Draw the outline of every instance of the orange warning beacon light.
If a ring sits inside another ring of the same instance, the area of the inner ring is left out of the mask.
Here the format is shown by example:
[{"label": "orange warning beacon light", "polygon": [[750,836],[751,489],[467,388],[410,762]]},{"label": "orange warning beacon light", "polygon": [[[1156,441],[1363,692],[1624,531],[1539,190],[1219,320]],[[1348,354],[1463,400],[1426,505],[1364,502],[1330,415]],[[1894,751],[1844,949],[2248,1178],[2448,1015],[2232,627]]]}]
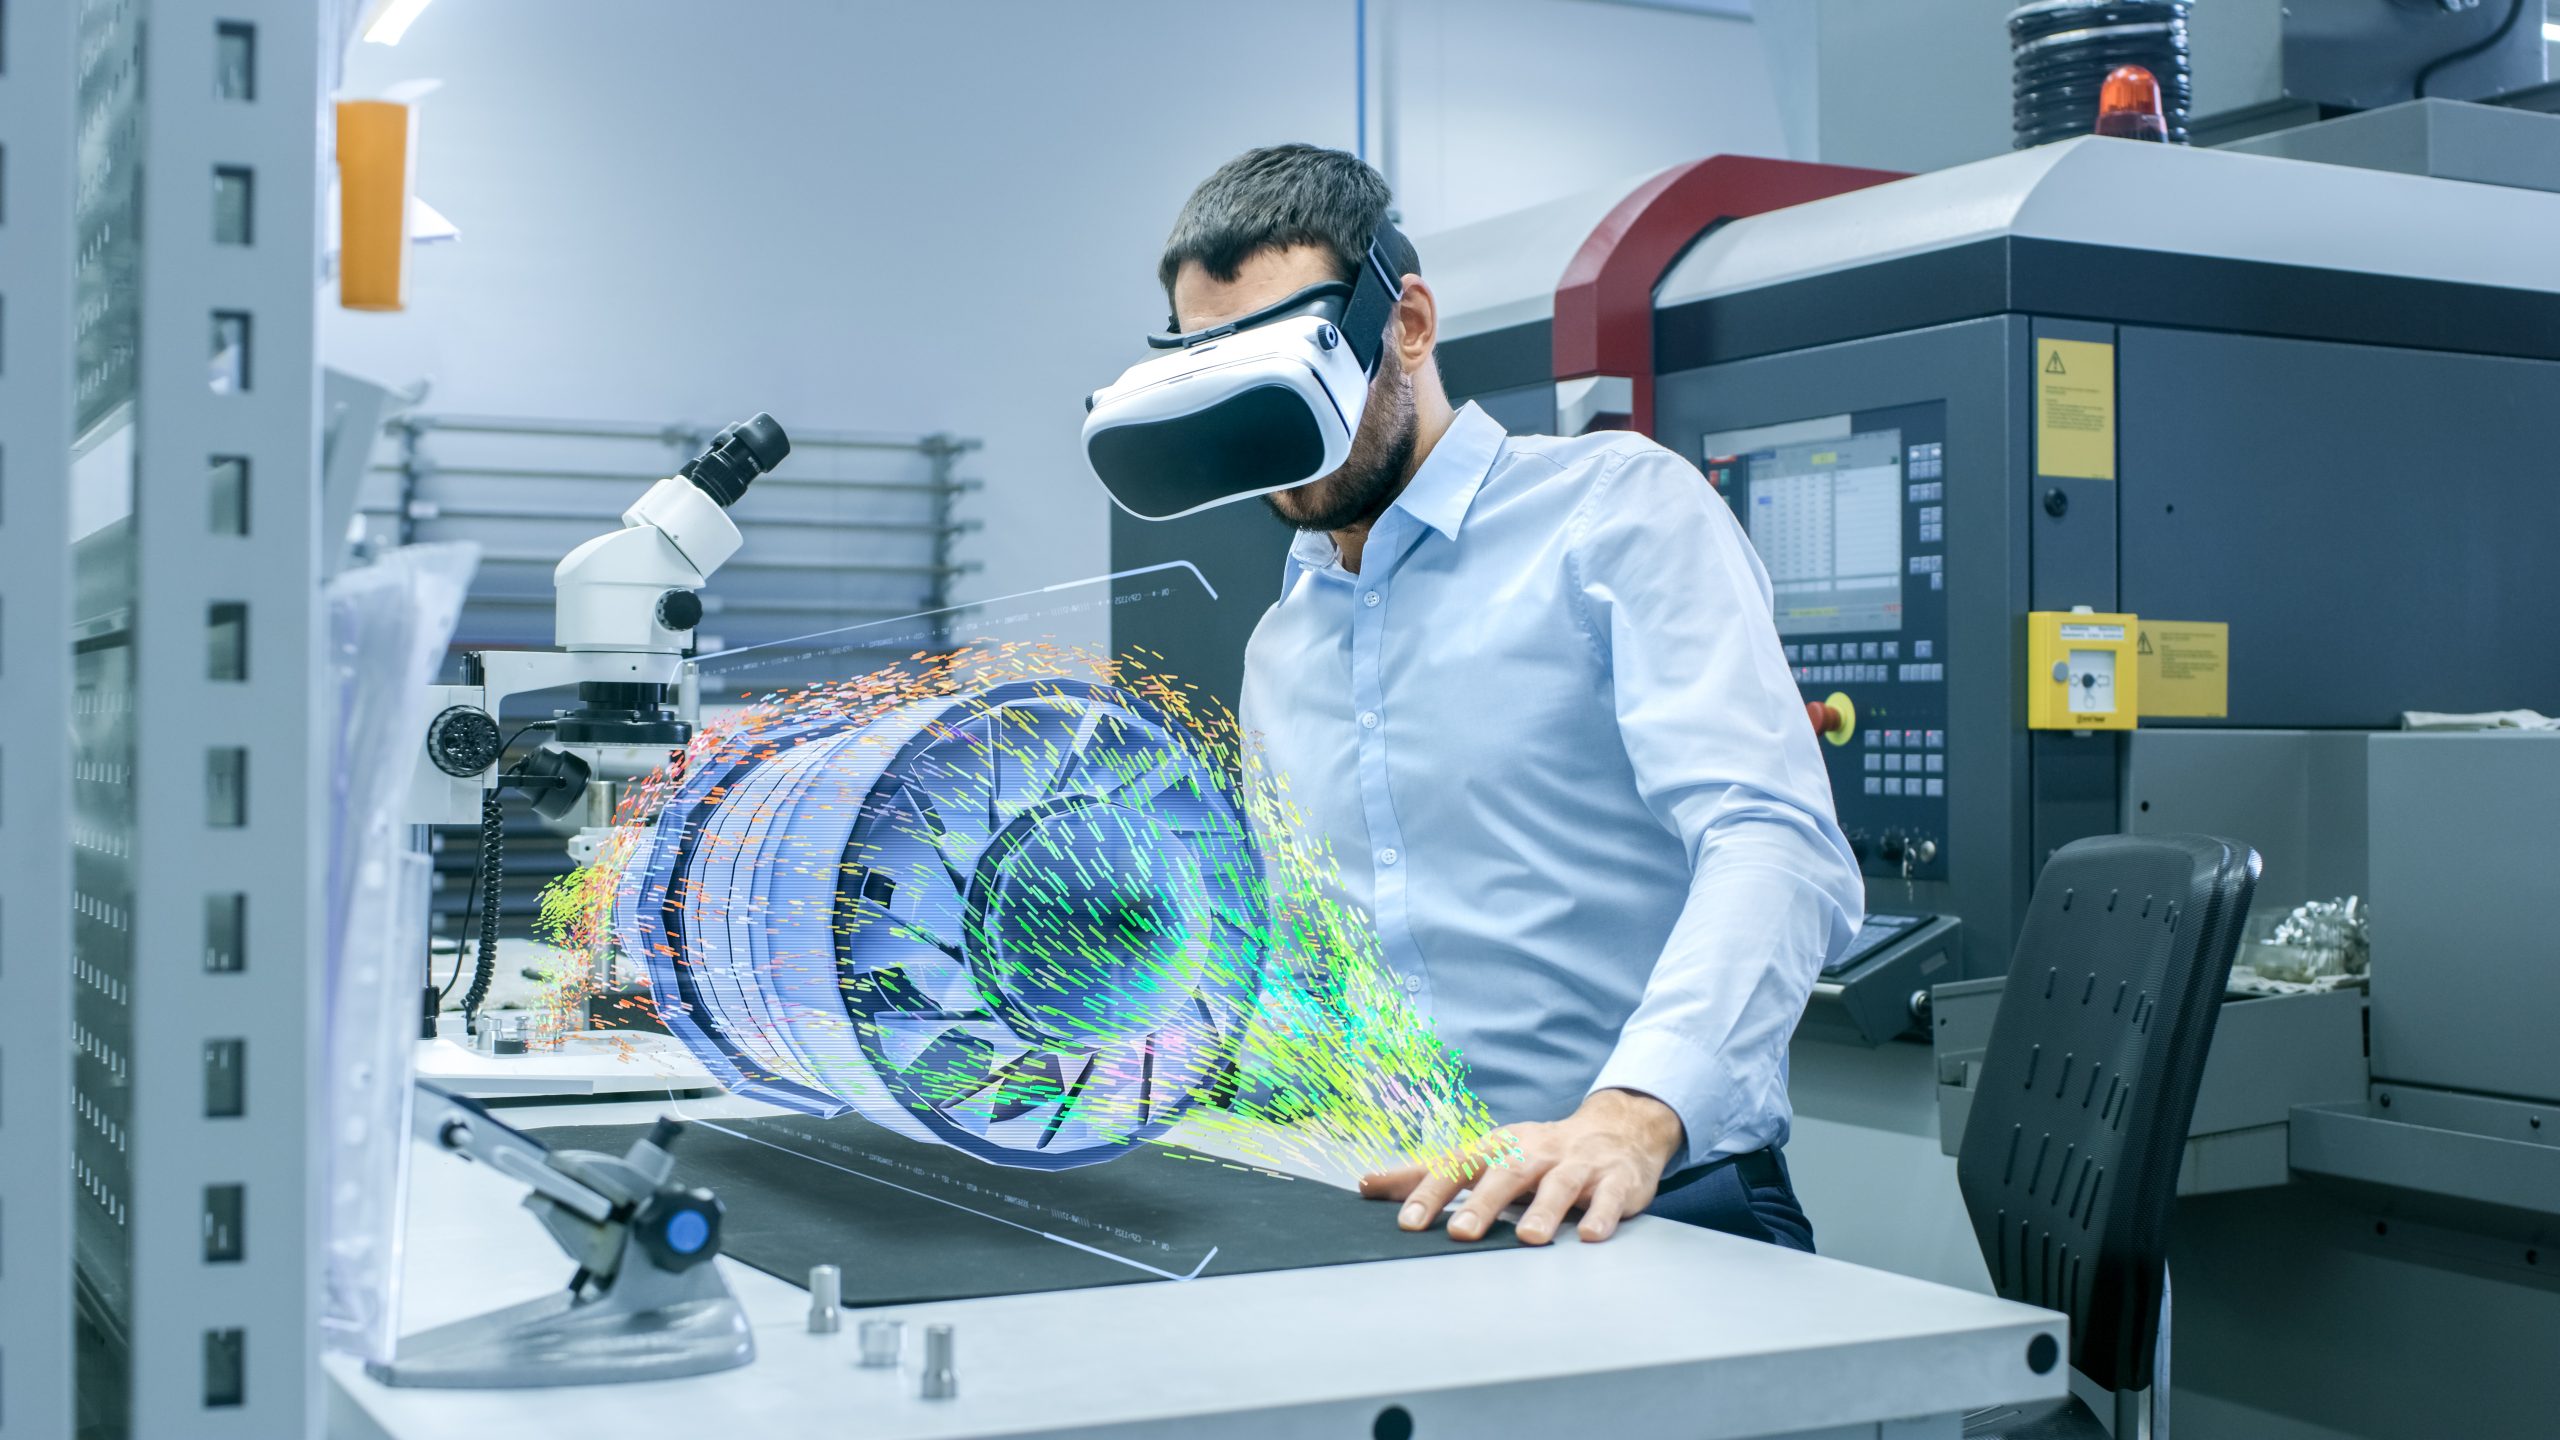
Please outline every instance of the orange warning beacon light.
[{"label": "orange warning beacon light", "polygon": [[2144,66],[2129,64],[2115,67],[2103,84],[2095,133],[2104,136],[2163,142],[2168,138],[2159,83],[2153,73]]}]

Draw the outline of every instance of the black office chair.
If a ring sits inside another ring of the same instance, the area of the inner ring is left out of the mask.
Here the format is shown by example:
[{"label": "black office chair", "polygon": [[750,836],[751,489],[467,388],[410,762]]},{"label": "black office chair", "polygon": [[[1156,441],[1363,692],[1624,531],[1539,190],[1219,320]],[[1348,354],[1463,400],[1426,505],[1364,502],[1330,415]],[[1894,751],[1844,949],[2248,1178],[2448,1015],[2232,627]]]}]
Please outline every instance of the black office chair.
[{"label": "black office chair", "polygon": [[[2209,1045],[2261,863],[2249,846],[2204,835],[2102,837],[2072,843],[2053,854],[2036,885],[1986,1052],[1959,1157],[1958,1182],[1999,1295],[2063,1312],[2070,1318],[2070,1365],[2100,1390],[2112,1392],[2116,1440],[2166,1435],[2167,1238],[2180,1162]],[[2082,1440],[2110,1433],[2077,1398],[2042,1407],[2004,1407],[1968,1418],[1964,1435],[2005,1440]]]}]

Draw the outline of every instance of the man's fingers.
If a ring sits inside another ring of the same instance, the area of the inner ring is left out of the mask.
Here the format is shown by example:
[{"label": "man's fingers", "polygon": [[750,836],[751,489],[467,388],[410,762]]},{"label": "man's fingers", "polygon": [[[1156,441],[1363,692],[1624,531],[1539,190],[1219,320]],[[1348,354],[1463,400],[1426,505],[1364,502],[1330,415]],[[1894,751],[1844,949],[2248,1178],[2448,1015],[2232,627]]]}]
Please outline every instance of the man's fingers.
[{"label": "man's fingers", "polygon": [[1535,1198],[1514,1228],[1524,1244],[1541,1245],[1549,1242],[1568,1211],[1582,1199],[1590,1183],[1589,1172],[1579,1167],[1559,1166],[1549,1172],[1537,1188]]},{"label": "man's fingers", "polygon": [[1402,1200],[1408,1197],[1429,1172],[1419,1166],[1366,1174],[1359,1178],[1358,1191],[1365,1198],[1377,1200]]},{"label": "man's fingers", "polygon": [[1493,1220],[1506,1205],[1537,1182],[1546,1168],[1541,1166],[1534,1170],[1506,1166],[1488,1170],[1478,1178],[1468,1199],[1450,1219],[1448,1227],[1451,1238],[1464,1241],[1478,1240],[1488,1231]]},{"label": "man's fingers", "polygon": [[1587,1242],[1605,1241],[1614,1233],[1625,1213],[1630,1196],[1630,1184],[1623,1175],[1612,1174],[1602,1179],[1592,1194],[1579,1227],[1580,1238]]},{"label": "man's fingers", "polygon": [[1460,1181],[1438,1173],[1428,1173],[1412,1187],[1398,1216],[1399,1227],[1411,1232],[1427,1229],[1461,1187]]},{"label": "man's fingers", "polygon": [[1521,1131],[1513,1129],[1491,1131],[1474,1143],[1469,1152],[1471,1161],[1483,1169],[1491,1169],[1520,1163],[1527,1153]]}]

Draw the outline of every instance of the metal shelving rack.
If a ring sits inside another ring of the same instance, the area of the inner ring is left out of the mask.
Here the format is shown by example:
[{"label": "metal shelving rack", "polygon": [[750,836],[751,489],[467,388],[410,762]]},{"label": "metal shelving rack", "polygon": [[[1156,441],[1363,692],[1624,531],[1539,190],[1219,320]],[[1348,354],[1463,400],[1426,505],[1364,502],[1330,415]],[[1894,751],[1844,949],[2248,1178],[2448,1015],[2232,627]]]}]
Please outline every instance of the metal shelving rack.
[{"label": "metal shelving rack", "polygon": [[[318,1327],[323,943],[321,859],[328,842],[320,633],[318,286],[323,184],[324,8],[304,0],[152,1],[143,40],[141,311],[137,368],[133,632],[132,1197],[123,1219],[131,1248],[129,1411],[133,1436],[274,1437],[317,1433],[323,1412]],[[216,198],[220,174],[252,198],[235,230],[225,225]]]}]

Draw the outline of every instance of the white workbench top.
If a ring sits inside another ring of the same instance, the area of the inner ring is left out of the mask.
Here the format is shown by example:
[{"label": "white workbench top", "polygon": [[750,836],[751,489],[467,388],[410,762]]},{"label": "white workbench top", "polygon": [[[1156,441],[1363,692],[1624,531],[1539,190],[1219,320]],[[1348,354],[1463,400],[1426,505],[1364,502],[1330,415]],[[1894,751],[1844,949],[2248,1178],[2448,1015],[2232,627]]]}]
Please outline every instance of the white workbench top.
[{"label": "white workbench top", "polygon": [[[759,1359],[727,1374],[619,1387],[466,1392],[382,1388],[345,1357],[332,1357],[332,1435],[349,1440],[488,1440],[497,1435],[609,1440],[648,1435],[740,1440],[1110,1434],[1366,1435],[1381,1408],[1401,1404],[1421,1435],[1609,1434],[1753,1437],[1937,1417],[1893,1434],[1954,1436],[1952,1417],[1977,1407],[2061,1395],[2066,1369],[2033,1374],[2025,1357],[2035,1334],[2065,1339],[2063,1317],[2022,1305],[1641,1217],[1605,1245],[1471,1252],[1453,1243],[1451,1256],[887,1308],[908,1324],[907,1365],[897,1373],[857,1368],[854,1314],[836,1336],[807,1335],[805,1292],[725,1259],[719,1261],[755,1326]],[[420,1149],[413,1184],[402,1327],[409,1332],[535,1296],[564,1284],[570,1264],[519,1205],[521,1185]],[[960,1397],[936,1403],[918,1399],[916,1365],[925,1323],[954,1324]],[[515,1124],[643,1120],[665,1106],[586,1105],[506,1112]],[[724,1098],[675,1107],[705,1117],[756,1109]]]},{"label": "white workbench top", "polygon": [[414,1060],[415,1076],[471,1097],[576,1095],[703,1090],[717,1084],[705,1068],[672,1035],[644,1032],[589,1032],[568,1037],[558,1050],[502,1057],[470,1049],[460,1042],[461,1026],[456,1020],[441,1039],[418,1041]]}]

